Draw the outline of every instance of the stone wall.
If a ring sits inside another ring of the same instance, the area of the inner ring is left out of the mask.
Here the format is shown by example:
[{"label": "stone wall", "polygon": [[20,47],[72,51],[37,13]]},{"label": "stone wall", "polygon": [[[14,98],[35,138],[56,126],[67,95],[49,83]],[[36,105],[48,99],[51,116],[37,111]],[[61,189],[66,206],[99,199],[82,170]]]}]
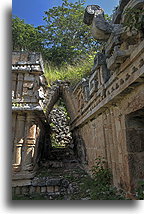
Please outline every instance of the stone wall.
[{"label": "stone wall", "polygon": [[53,140],[52,145],[53,143],[53,146],[65,147],[72,146],[72,139],[71,132],[69,130],[69,121],[66,114],[65,110],[59,106],[55,106],[57,107],[53,108],[51,112],[50,111],[49,119],[51,127],[51,139]]},{"label": "stone wall", "polygon": [[45,94],[47,90],[45,82],[46,81],[43,75],[43,64],[41,56],[39,53],[17,52],[13,52],[12,55],[12,151],[13,155],[12,162],[12,175],[13,183],[20,183],[19,181],[25,180],[26,182],[33,177],[37,164],[39,156],[40,150],[40,142],[45,141],[46,133],[45,127],[47,126],[46,118],[44,114],[43,110],[45,103],[43,102]]},{"label": "stone wall", "polygon": [[[90,77],[82,80],[73,90],[69,85],[69,83],[58,80],[52,88],[46,88],[46,81],[43,75],[43,63],[40,54],[36,53],[20,52],[14,52],[12,56],[12,110],[13,114],[12,129],[13,139],[12,143],[13,157],[13,187],[26,186],[30,189],[32,178],[34,177],[38,162],[40,158],[46,158],[49,154],[50,140],[48,118],[53,107],[61,96],[63,99],[71,119],[70,129],[72,133],[75,153],[78,159],[85,167],[88,171],[95,163],[95,159],[99,157],[105,158],[107,162],[107,166],[111,169],[113,177],[113,182],[115,186],[119,187],[131,192],[139,180],[144,180],[144,118],[144,39],[143,30],[138,30],[124,27],[123,24],[127,18],[124,12],[128,7],[133,8],[144,9],[144,0],[126,0],[128,1],[121,0],[120,5],[117,9],[111,25],[105,22],[102,10],[96,6],[91,11],[95,14],[87,14],[91,6],[86,8],[85,21],[87,23],[87,15],[91,17],[93,35],[98,32],[100,33],[94,37],[101,40],[107,38],[106,44],[102,53],[98,53],[95,58]],[[102,27],[96,22],[102,17]],[[48,191],[46,187],[41,191]],[[96,11],[100,9],[100,14]]]},{"label": "stone wall", "polygon": [[25,196],[38,194],[43,195],[45,195],[51,199],[54,197],[63,195],[69,193],[69,183],[66,179],[62,178],[52,178],[46,177],[38,178],[40,177],[36,177],[30,181],[29,184],[21,185],[23,186],[13,185],[12,190],[12,195]]},{"label": "stone wall", "polygon": [[[120,7],[116,10],[118,11],[122,10],[120,14],[116,12],[113,23],[113,29],[119,26],[119,31],[113,31],[109,34],[109,38],[103,51],[103,53],[98,53],[95,58],[92,73],[88,79],[78,84],[72,92],[67,88],[63,88],[65,96],[72,100],[77,100],[73,105],[75,105],[75,115],[71,122],[71,130],[73,133],[78,131],[81,138],[84,143],[84,148],[86,152],[86,158],[83,157],[88,164],[88,170],[95,164],[95,159],[100,156],[105,158],[107,161],[107,166],[112,170],[114,186],[120,187],[130,192],[137,184],[138,180],[144,180],[144,145],[144,126],[143,122],[144,108],[144,38],[143,32],[135,29],[126,28],[122,25],[126,17],[124,11],[127,7],[136,8],[143,10],[144,6],[144,2],[131,0],[122,6],[123,1],[121,1]],[[71,94],[69,97],[68,93]],[[96,25],[97,28],[100,27]]]}]

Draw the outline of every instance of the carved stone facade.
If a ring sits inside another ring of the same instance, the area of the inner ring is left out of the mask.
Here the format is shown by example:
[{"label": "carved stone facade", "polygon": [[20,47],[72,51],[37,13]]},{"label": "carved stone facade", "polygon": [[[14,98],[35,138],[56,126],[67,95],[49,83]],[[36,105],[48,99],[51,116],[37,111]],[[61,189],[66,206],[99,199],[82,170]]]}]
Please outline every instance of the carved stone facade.
[{"label": "carved stone facade", "polygon": [[[49,146],[49,136],[48,132],[49,128],[47,121],[49,114],[57,100],[62,97],[64,101],[71,118],[71,124],[70,126],[73,137],[74,145],[74,150],[77,157],[88,171],[95,163],[95,159],[99,157],[104,157],[107,162],[107,166],[112,170],[114,185],[126,190],[127,192],[131,192],[139,180],[144,180],[144,36],[142,31],[130,29],[123,27],[123,23],[126,18],[124,11],[128,8],[135,8],[144,9],[144,0],[129,0],[125,1],[121,0],[113,19],[112,26],[108,33],[105,27],[100,29],[104,37],[106,33],[107,42],[102,54],[100,52],[95,58],[90,78],[82,80],[73,90],[67,82],[58,81],[53,88],[47,88],[45,80],[43,76],[43,66],[40,54],[35,53],[17,52],[13,52],[12,63],[12,84],[13,120],[12,124],[13,142],[13,186],[24,185],[29,185],[36,169],[38,160],[42,155],[47,156]],[[87,8],[86,15],[92,24],[96,22],[97,9],[100,9],[102,13],[102,22],[109,28],[110,26],[105,23],[103,12],[100,7],[88,7],[93,9],[92,14],[87,14],[92,11]],[[93,26],[97,28],[100,25]]]},{"label": "carved stone facade", "polygon": [[[77,113],[71,123],[71,131],[78,129],[80,135],[84,142],[88,167],[91,168],[95,163],[95,159],[100,156],[105,158],[107,161],[107,166],[112,170],[114,186],[120,187],[130,192],[137,184],[138,180],[144,180],[144,109],[144,34],[140,31],[126,29],[122,24],[126,18],[124,11],[129,7],[134,8],[144,9],[144,1],[132,1],[127,1],[128,4],[123,5],[121,15],[119,14],[115,15],[112,25],[120,25],[121,27],[118,32],[111,32],[104,50],[102,54],[98,54],[95,59],[95,63],[92,69],[92,74],[87,81],[87,84],[80,83],[72,93],[71,97],[75,97],[77,100]],[[121,9],[123,1],[122,0],[120,6],[117,11]]]},{"label": "carved stone facade", "polygon": [[39,143],[45,135],[45,128],[46,124],[45,120],[46,118],[43,111],[43,99],[44,93],[47,89],[44,83],[43,68],[43,64],[41,56],[39,53],[17,52],[13,52],[12,57],[12,144],[13,157],[12,162],[12,173],[13,185],[20,183],[28,183],[30,178],[34,177],[34,173],[37,166],[38,156],[38,151]]}]

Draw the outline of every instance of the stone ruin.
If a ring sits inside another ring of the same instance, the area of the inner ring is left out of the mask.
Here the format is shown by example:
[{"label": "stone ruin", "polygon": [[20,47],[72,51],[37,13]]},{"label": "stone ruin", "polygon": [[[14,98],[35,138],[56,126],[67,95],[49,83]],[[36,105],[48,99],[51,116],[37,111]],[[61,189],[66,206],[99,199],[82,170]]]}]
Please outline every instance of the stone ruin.
[{"label": "stone ruin", "polygon": [[[70,124],[70,129],[73,138],[75,155],[87,171],[95,164],[95,160],[98,156],[106,159],[107,167],[111,169],[113,177],[113,183],[116,187],[124,189],[127,192],[132,192],[139,181],[144,181],[144,42],[143,25],[141,30],[126,28],[123,24],[127,18],[125,12],[128,8],[144,10],[144,0],[121,0],[119,5],[113,17],[112,23],[108,23],[104,18],[104,12],[99,6],[95,5],[87,6],[84,17],[84,22],[92,27],[92,34],[95,39],[106,41],[105,47],[102,53],[98,53],[95,58],[93,67],[89,78],[82,80],[73,90],[67,82],[59,81],[52,88],[48,88],[44,75],[42,59],[40,53],[13,52],[12,59],[12,101],[13,105],[12,109],[13,113],[12,131],[13,137],[12,143],[13,147],[13,165],[12,184],[13,188],[17,188],[29,186],[33,188],[34,177],[38,167],[39,160],[43,157],[49,157],[51,150],[48,117],[53,107],[60,97],[63,98],[71,119]],[[46,191],[46,184],[44,184],[45,190]]]},{"label": "stone ruin", "polygon": [[12,57],[12,133],[12,137],[13,147],[12,145],[13,157],[12,169],[13,171],[12,178],[14,184],[22,181],[27,182],[34,176],[34,171],[37,164],[37,158],[38,152],[39,142],[44,142],[47,136],[46,125],[47,127],[46,121],[45,123],[46,118],[44,112],[44,95],[47,89],[46,83],[43,74],[43,64],[41,54],[37,53],[17,52],[13,52]]},{"label": "stone ruin", "polygon": [[65,112],[62,108],[54,107],[49,116],[49,121],[52,125],[51,129],[51,133],[53,136],[53,144],[59,146],[57,147],[62,147],[64,148],[71,144],[72,138],[68,121],[67,116]]}]

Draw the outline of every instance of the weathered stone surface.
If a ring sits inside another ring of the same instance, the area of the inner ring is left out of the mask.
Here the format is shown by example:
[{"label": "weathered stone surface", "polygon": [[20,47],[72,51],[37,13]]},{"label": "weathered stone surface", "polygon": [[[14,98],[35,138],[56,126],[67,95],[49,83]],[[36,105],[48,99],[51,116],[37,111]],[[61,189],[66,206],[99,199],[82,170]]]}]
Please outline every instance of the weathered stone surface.
[{"label": "weathered stone surface", "polygon": [[29,193],[31,194],[35,193],[35,187],[31,186],[30,187]]},{"label": "weathered stone surface", "polygon": [[124,8],[128,3],[130,0],[120,0],[119,5],[116,9],[114,14],[113,17],[113,23],[118,24],[119,24],[121,20],[121,16],[123,12]]},{"label": "weathered stone surface", "polygon": [[40,193],[41,190],[39,186],[37,186],[36,189],[36,193]]},{"label": "weathered stone surface", "polygon": [[[33,171],[37,164],[38,159],[37,152],[39,141],[41,134],[38,130],[39,128],[44,129],[44,126],[46,118],[43,112],[43,106],[42,99],[39,95],[38,90],[43,87],[43,95],[47,90],[44,84],[43,69],[43,64],[41,56],[39,53],[17,52],[12,52],[12,75],[13,79],[12,90],[12,98],[13,108],[12,106],[13,114],[13,130],[14,134],[13,139],[13,176],[12,174],[13,180],[13,186],[19,185],[23,185],[22,183],[27,184],[27,179],[31,178],[35,175]],[[25,181],[21,180],[25,178]],[[40,81],[41,75],[42,77]]]},{"label": "weathered stone surface", "polygon": [[[144,158],[144,126],[143,122],[144,114],[144,43],[142,32],[140,32],[123,28],[121,24],[126,17],[123,12],[130,4],[134,7],[143,7],[143,1],[125,1],[121,0],[117,15],[113,20],[112,25],[105,21],[103,10],[98,6],[87,6],[85,14],[85,23],[92,24],[94,37],[100,40],[107,40],[104,52],[96,56],[94,66],[90,75],[86,80],[84,79],[73,89],[70,88],[68,83],[59,80],[50,88],[45,88],[45,81],[41,75],[43,75],[41,64],[38,59],[38,55],[23,53],[14,53],[13,57],[13,83],[12,85],[14,106],[13,107],[14,114],[13,127],[14,132],[13,141],[13,153],[14,185],[15,187],[24,185],[24,181],[19,182],[21,179],[34,177],[33,170],[36,166],[37,161],[42,157],[47,158],[47,154],[43,154],[50,143],[49,138],[49,127],[46,122],[53,107],[60,97],[62,97],[69,112],[71,118],[70,129],[73,137],[72,148],[75,152],[77,158],[85,167],[88,171],[95,163],[95,159],[100,156],[105,158],[107,166],[111,169],[113,176],[113,182],[115,186],[122,188],[129,192],[133,190],[139,180],[144,180],[144,174],[143,162]],[[45,191],[47,185],[47,193],[54,193],[54,186],[60,187],[61,191],[65,192],[69,185],[67,180],[50,179],[46,177],[44,178],[36,178],[28,182],[29,187],[32,184],[36,192]],[[65,133],[61,130],[62,122],[58,119],[59,126],[55,126],[59,135],[57,138],[59,142],[59,136],[65,140],[70,140],[69,130],[65,128]],[[56,157],[51,153],[55,160],[60,160],[60,153],[55,151]],[[46,117],[41,109],[46,106]],[[70,153],[66,153],[65,158],[69,159]],[[61,168],[61,162],[54,163]],[[26,188],[22,191],[27,194],[28,188]],[[36,107],[41,107],[37,112]],[[58,120],[57,115],[53,120]],[[28,119],[31,114],[31,119]],[[49,161],[50,164],[55,164]],[[45,188],[40,190],[40,187]]]},{"label": "weathered stone surface", "polygon": [[20,195],[21,193],[21,188],[20,187],[16,187],[15,189],[15,193],[16,195]]},{"label": "weathered stone surface", "polygon": [[[72,93],[78,100],[78,112],[71,124],[71,130],[75,133],[77,128],[85,147],[88,166],[91,167],[95,164],[95,158],[100,156],[106,158],[108,167],[112,169],[113,177],[113,181],[115,185],[124,188],[129,191],[136,186],[138,180],[143,179],[144,168],[142,167],[144,146],[143,147],[144,138],[143,140],[144,127],[143,122],[144,94],[143,90],[144,86],[144,69],[143,65],[144,51],[144,42],[142,36],[138,33],[127,31],[120,25],[114,25],[121,23],[123,17],[122,13],[128,2],[132,5],[138,3],[135,1],[121,1],[119,9],[122,10],[119,15],[112,24],[114,28],[120,27],[119,31],[115,32],[113,30],[109,37],[104,52],[107,54],[105,55],[106,65],[109,70],[109,78],[105,82],[102,73],[102,60],[99,54],[95,60],[95,64],[93,68],[93,72],[89,78],[89,100],[85,101],[84,94],[82,90],[82,84],[78,86]],[[93,6],[89,12],[89,16],[87,21],[89,24],[93,22],[95,9]],[[138,172],[134,175],[134,170],[132,170],[132,166],[136,167],[135,163],[139,163]],[[132,118],[128,119],[130,114],[134,114]],[[138,162],[135,161],[137,157]]]},{"label": "weathered stone surface", "polygon": [[32,180],[32,185],[35,186],[46,186],[46,178],[45,177],[41,178],[37,178],[37,177]]},{"label": "weathered stone surface", "polygon": [[47,191],[47,187],[41,187],[41,193],[46,193]]},{"label": "weathered stone surface", "polygon": [[59,186],[55,186],[54,189],[55,192],[59,192]]},{"label": "weathered stone surface", "polygon": [[47,186],[47,192],[49,193],[53,193],[54,191],[54,187],[52,186]]},{"label": "weathered stone surface", "polygon": [[55,178],[52,179],[48,178],[46,180],[46,185],[49,186],[60,186],[61,180],[62,179],[57,178],[53,179]]},{"label": "weathered stone surface", "polygon": [[108,39],[110,34],[112,31],[112,26],[106,21],[104,17],[104,13],[102,9],[97,5],[91,5],[87,6],[85,11],[84,18],[84,23],[88,25],[91,25],[92,23],[92,34],[95,39],[104,41]]},{"label": "weathered stone surface", "polygon": [[49,115],[49,120],[51,124],[52,122],[51,131],[54,136],[52,139],[52,141],[58,145],[63,147],[68,146],[71,144],[72,138],[69,126],[69,119],[68,121],[66,113],[63,109],[59,108],[53,108],[53,109]]}]

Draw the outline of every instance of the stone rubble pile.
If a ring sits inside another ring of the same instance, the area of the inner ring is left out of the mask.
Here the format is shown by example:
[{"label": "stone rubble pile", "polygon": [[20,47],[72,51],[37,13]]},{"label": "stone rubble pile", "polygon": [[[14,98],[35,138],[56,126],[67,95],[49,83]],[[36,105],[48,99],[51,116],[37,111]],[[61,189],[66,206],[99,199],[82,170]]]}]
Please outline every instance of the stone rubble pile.
[{"label": "stone rubble pile", "polygon": [[52,145],[55,145],[59,147],[63,147],[70,146],[72,149],[73,145],[72,140],[72,136],[69,128],[67,116],[65,111],[61,108],[54,108],[51,112],[49,116],[50,123],[51,127],[51,137]]}]

